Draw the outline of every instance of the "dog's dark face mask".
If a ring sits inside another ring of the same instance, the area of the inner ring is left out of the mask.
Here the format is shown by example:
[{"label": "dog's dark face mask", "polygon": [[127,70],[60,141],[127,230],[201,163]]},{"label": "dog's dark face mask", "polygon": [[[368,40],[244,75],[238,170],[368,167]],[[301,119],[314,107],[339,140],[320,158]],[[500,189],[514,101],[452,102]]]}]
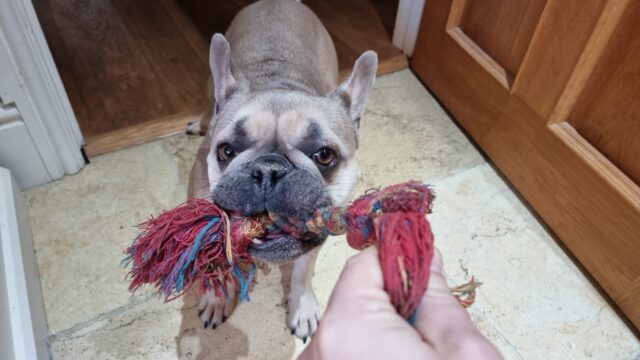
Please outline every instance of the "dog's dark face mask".
[{"label": "dog's dark face mask", "polygon": [[[311,172],[294,166],[285,156],[277,153],[270,153],[259,156],[244,164],[236,170],[224,175],[213,190],[213,200],[225,209],[238,211],[246,215],[253,215],[268,212],[291,218],[309,218],[316,208],[331,205],[331,201],[324,192],[324,182]],[[252,256],[271,262],[279,262],[290,261],[322,243],[324,238],[300,240],[289,236],[282,236],[266,241],[254,241],[251,248]]]}]

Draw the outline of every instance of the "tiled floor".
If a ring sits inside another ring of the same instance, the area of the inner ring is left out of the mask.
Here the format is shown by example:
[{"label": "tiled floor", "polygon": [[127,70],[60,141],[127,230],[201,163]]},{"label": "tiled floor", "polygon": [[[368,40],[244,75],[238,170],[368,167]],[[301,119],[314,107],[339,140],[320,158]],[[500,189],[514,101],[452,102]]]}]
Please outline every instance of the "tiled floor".
[{"label": "tiled floor", "polygon": [[[451,283],[461,283],[473,275],[484,283],[470,312],[479,329],[491,339],[508,359],[640,359],[640,343],[511,190],[408,70],[378,78],[362,122],[362,142],[359,157],[363,175],[359,190],[415,178],[434,185],[438,196],[431,219]],[[28,191],[32,222],[54,359],[237,359],[284,359],[294,357],[304,346],[291,336],[284,323],[282,283],[288,277],[287,267],[272,266],[268,273],[261,273],[250,303],[243,303],[226,323],[214,331],[203,330],[197,318],[193,294],[165,305],[147,289],[130,296],[121,266],[122,251],[136,235],[135,224],[165,208],[172,207],[185,199],[187,175],[200,139],[178,136],[95,158],[80,174]],[[342,238],[334,238],[321,251],[314,283],[320,301],[325,304],[345,259],[353,253]]]}]

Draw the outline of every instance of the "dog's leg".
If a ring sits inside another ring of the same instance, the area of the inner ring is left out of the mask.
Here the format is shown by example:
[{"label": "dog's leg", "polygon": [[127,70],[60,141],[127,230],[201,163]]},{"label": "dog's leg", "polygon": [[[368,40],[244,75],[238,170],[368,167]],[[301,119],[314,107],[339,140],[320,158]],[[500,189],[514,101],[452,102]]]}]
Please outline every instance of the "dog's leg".
[{"label": "dog's leg", "polygon": [[231,314],[235,305],[235,297],[236,293],[235,284],[232,282],[227,282],[227,288],[228,298],[221,296],[217,296],[213,290],[209,290],[201,297],[199,305],[199,315],[205,329],[210,326],[213,330],[214,329],[228,318]]},{"label": "dog's leg", "polygon": [[295,260],[293,267],[290,292],[287,299],[288,305],[287,324],[294,335],[306,341],[307,337],[313,335],[317,328],[320,316],[320,308],[313,290],[311,280],[313,276],[317,256],[320,250],[319,246]]}]

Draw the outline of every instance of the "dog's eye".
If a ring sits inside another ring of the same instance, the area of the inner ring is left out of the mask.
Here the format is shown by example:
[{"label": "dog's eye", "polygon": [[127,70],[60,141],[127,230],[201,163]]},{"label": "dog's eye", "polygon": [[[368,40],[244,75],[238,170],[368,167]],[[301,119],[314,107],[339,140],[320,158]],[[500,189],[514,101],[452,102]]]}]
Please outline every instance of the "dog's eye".
[{"label": "dog's eye", "polygon": [[335,151],[328,147],[321,147],[317,152],[312,155],[312,159],[318,164],[325,167],[330,167],[334,166],[337,162],[337,155]]},{"label": "dog's eye", "polygon": [[224,144],[219,145],[217,149],[217,156],[220,161],[227,161],[231,159],[237,155],[237,153],[228,143],[224,143]]}]

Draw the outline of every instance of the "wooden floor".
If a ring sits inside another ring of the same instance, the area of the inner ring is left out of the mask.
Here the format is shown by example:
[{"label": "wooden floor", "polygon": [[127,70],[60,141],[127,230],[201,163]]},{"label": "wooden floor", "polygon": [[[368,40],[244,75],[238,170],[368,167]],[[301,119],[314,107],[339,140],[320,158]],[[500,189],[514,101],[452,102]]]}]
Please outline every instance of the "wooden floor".
[{"label": "wooden floor", "polygon": [[208,48],[206,42],[180,10],[172,1],[140,0],[34,0],[34,4],[54,58],[76,114],[82,131],[88,142],[94,136],[129,126],[206,106],[207,101],[206,88],[209,71],[207,58]]},{"label": "wooden floor", "polygon": [[[337,50],[341,74],[348,73],[358,56],[367,50],[372,49],[377,52],[380,60],[379,74],[389,73],[408,67],[406,58],[391,42],[392,33],[398,5],[398,0],[304,0],[304,4],[308,6],[316,13],[328,30],[333,40]],[[224,33],[236,13],[245,6],[254,2],[254,0],[229,0],[221,1],[199,0],[176,0],[194,22],[195,27],[208,39],[216,32]]]},{"label": "wooden floor", "polygon": [[[59,72],[87,142],[87,154],[92,156],[141,143],[182,131],[188,122],[198,117],[208,103],[208,42],[214,32],[223,32],[238,11],[252,1],[244,0],[211,1],[202,0],[32,0]],[[405,56],[391,44],[390,39],[398,0],[305,0],[306,4],[316,12],[328,29],[336,45],[342,75],[348,73],[356,58],[367,49],[375,49],[380,57],[380,74],[395,71],[408,67]]]}]

